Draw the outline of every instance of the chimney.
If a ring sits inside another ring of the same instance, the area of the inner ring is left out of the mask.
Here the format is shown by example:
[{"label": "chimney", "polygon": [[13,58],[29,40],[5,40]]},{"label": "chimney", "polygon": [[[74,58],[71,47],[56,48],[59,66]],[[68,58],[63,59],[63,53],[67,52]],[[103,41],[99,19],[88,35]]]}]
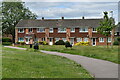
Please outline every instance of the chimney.
[{"label": "chimney", "polygon": [[85,19],[83,15],[82,19]]},{"label": "chimney", "polygon": [[44,20],[44,17],[42,17],[42,20]]},{"label": "chimney", "polygon": [[62,17],[62,21],[64,18],[65,17]]}]

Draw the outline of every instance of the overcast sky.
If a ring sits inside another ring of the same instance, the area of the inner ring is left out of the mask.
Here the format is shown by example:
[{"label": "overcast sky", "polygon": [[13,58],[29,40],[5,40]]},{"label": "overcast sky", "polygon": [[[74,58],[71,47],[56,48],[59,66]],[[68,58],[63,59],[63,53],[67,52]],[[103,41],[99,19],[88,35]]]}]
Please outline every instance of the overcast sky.
[{"label": "overcast sky", "polygon": [[[103,16],[103,12],[105,11],[109,11],[107,12],[113,11],[113,16],[115,19],[117,24],[118,20],[118,2],[27,2],[25,3],[27,8],[28,6],[30,10],[38,15],[38,19],[41,19],[41,17],[45,17],[45,19],[50,19],[57,18],[55,19],[59,18],[59,20],[62,16],[66,18],[65,19],[73,18],[76,19],[81,19],[83,15],[84,16],[86,17],[84,18],[102,18]],[[108,15],[111,16],[111,14]]]}]

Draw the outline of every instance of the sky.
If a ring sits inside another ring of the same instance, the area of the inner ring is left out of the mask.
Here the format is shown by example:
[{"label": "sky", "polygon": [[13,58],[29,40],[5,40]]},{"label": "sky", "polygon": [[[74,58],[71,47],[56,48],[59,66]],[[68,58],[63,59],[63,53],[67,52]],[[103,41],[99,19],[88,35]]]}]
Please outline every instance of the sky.
[{"label": "sky", "polygon": [[[46,19],[61,19],[59,18],[64,17],[66,19],[81,19],[83,15],[86,18],[84,19],[93,18],[103,18],[103,12],[106,11],[109,13],[109,17],[111,17],[110,11],[113,11],[113,19],[114,17],[117,25],[118,21],[119,20],[120,22],[120,17],[119,18],[118,20],[118,13],[119,11],[119,16],[120,14],[120,10],[118,10],[118,4],[119,0],[96,0],[98,1],[94,0],[21,0],[25,2],[25,6],[29,8],[32,12],[38,15],[38,19],[41,19],[43,17]],[[3,0],[0,0],[1,1]]]},{"label": "sky", "polygon": [[38,15],[38,19],[42,19],[40,18],[43,17],[46,19],[61,19],[59,18],[64,17],[66,19],[81,19],[83,15],[86,19],[91,18],[103,18],[103,12],[106,11],[110,14],[108,14],[110,18],[112,15],[110,12],[110,11],[114,11],[113,12],[113,18],[115,18],[117,24],[118,20],[118,2],[27,2],[25,3],[26,7],[30,7],[29,8],[32,12],[37,14]]}]

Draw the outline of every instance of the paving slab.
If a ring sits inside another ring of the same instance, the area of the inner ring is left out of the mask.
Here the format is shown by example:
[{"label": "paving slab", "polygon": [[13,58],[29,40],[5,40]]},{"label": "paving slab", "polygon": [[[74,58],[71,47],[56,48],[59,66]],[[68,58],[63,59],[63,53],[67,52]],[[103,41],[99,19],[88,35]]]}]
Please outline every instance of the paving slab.
[{"label": "paving slab", "polygon": [[57,52],[47,51],[41,50],[41,52],[54,55],[62,56],[70,59],[73,60],[79,64],[81,64],[89,73],[90,71],[90,74],[94,76],[96,78],[118,78],[118,64],[103,60],[98,59],[90,58],[84,56],[76,55],[68,54]]}]

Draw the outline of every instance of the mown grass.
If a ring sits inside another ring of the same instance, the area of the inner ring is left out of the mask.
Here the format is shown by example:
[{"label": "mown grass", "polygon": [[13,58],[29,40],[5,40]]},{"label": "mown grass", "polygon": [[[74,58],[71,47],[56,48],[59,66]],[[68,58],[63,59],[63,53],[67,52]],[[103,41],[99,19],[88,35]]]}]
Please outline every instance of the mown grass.
[{"label": "mown grass", "polygon": [[40,45],[40,49],[43,50],[54,51],[66,53],[72,54],[85,56],[94,58],[99,59],[110,61],[116,63],[120,63],[120,60],[118,58],[118,46],[114,46],[113,48],[108,47],[110,48],[106,48],[106,46],[73,46],[72,50],[71,48],[67,48],[67,50],[64,46],[60,45],[59,46],[57,45],[51,45],[53,46],[47,45]]},{"label": "mown grass", "polygon": [[[3,48],[2,61],[2,68],[3,66],[2,72],[3,72],[2,74],[3,78],[92,78],[90,74],[82,67],[78,64],[73,61],[70,60],[63,57],[55,56],[42,53],[38,51],[36,52],[33,51],[35,50],[29,49],[27,51],[25,50],[20,50],[7,48]],[[42,45],[41,48],[42,50]]]}]

